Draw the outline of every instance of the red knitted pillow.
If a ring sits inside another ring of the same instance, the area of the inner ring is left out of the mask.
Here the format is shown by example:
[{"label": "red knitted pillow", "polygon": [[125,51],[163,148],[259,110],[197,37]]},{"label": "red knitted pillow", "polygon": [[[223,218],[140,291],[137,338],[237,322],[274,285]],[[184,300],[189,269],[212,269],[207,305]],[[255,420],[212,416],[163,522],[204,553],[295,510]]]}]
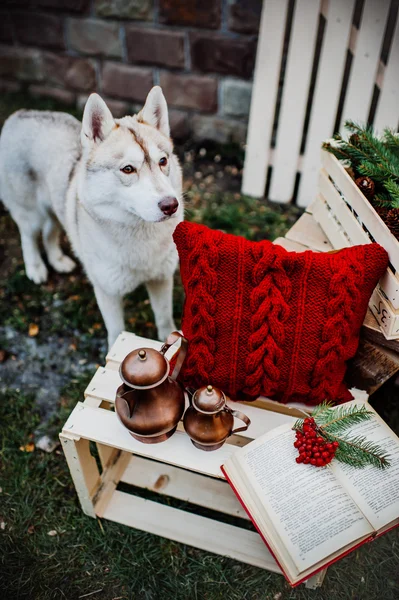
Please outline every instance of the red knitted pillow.
[{"label": "red knitted pillow", "polygon": [[252,399],[264,395],[282,402],[295,401],[315,405],[325,400],[346,401],[353,398],[343,382],[347,360],[354,356],[358,345],[359,333],[372,291],[387,267],[388,259],[386,251],[376,243],[348,248],[335,253],[290,252],[268,241],[254,242],[192,223],[183,222],[176,227],[174,238],[180,257],[180,269],[186,296],[181,328],[189,343],[188,354],[180,377],[186,386],[195,387],[210,384],[220,388],[233,399]]}]

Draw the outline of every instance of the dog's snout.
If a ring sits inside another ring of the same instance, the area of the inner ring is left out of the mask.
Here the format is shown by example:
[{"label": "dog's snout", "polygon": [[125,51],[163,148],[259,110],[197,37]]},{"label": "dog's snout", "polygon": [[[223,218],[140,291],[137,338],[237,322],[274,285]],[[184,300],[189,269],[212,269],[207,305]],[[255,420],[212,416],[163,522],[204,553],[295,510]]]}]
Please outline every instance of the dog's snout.
[{"label": "dog's snout", "polygon": [[177,199],[173,197],[165,197],[160,201],[158,205],[160,209],[165,215],[170,216],[174,214],[177,210],[179,205]]}]

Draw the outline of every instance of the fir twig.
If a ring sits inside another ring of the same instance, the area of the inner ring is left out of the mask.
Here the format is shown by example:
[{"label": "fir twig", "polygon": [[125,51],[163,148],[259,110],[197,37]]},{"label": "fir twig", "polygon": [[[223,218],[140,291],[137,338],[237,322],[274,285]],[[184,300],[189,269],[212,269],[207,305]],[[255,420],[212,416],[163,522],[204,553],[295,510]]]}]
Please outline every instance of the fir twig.
[{"label": "fir twig", "polygon": [[325,430],[326,437],[331,442],[336,440],[339,444],[335,457],[341,462],[354,466],[362,467],[370,465],[383,469],[390,466],[390,462],[387,454],[382,453],[381,448],[376,444],[367,440],[364,436],[359,436],[352,438],[335,436]]},{"label": "fir twig", "polygon": [[[381,468],[389,467],[390,463],[388,457],[377,444],[369,441],[363,436],[358,436],[351,438],[345,435],[341,435],[343,431],[349,427],[368,420],[372,417],[373,412],[368,410],[365,404],[361,405],[343,405],[335,407],[330,402],[324,402],[315,408],[312,414],[313,419],[315,420],[317,433],[328,442],[332,442],[336,441],[339,445],[336,451],[335,457],[340,461],[353,466],[360,467],[371,465]],[[303,431],[304,419],[298,419],[294,424],[293,429]]]},{"label": "fir twig", "polygon": [[351,120],[345,121],[345,127],[351,135],[347,141],[342,135],[337,132],[332,140],[327,140],[322,147],[333,154],[341,161],[349,161],[357,176],[369,177],[375,183],[375,197],[368,200],[375,206],[388,209],[399,208],[399,134],[387,128],[379,139],[371,126],[364,126]]}]

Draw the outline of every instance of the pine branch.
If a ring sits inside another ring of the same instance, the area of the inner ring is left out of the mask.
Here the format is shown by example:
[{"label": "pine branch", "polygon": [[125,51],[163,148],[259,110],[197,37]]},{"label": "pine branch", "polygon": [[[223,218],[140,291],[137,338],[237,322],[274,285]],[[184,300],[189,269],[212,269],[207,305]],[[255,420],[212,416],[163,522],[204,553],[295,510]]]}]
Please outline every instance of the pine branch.
[{"label": "pine branch", "polygon": [[379,183],[383,183],[388,178],[392,178],[392,169],[388,166],[384,164],[374,162],[370,160],[366,160],[358,164],[356,168],[359,174],[366,177],[370,177],[374,181]]},{"label": "pine branch", "polygon": [[329,434],[334,434],[339,433],[350,426],[370,419],[373,413],[367,410],[365,405],[359,407],[355,405],[348,407],[343,405],[336,408],[337,409],[328,408],[318,416],[317,422],[321,430]]},{"label": "pine branch", "polygon": [[399,164],[396,157],[384,143],[383,141],[377,138],[372,127],[369,126],[362,129],[361,126],[350,121],[345,124],[351,123],[351,129],[353,132],[353,127],[356,127],[356,134],[358,138],[357,146],[367,153],[370,158],[376,162],[383,164],[394,172],[399,168]]},{"label": "pine branch", "polygon": [[399,183],[395,181],[392,179],[387,179],[389,180],[383,182],[383,185],[389,194],[391,199],[390,207],[393,208],[399,208]]},{"label": "pine branch", "polygon": [[[363,436],[358,436],[351,438],[346,435],[342,435],[343,431],[349,427],[368,420],[372,417],[373,412],[368,410],[366,405],[346,405],[334,406],[328,402],[324,402],[314,409],[312,416],[316,425],[314,425],[316,434],[324,439],[327,443],[338,442],[338,447],[335,455],[338,460],[347,464],[358,467],[363,467],[367,465],[371,465],[381,468],[389,467],[390,463],[387,456],[376,443],[370,442]],[[303,432],[304,423],[304,419],[298,419],[292,429]]]},{"label": "pine branch", "polygon": [[325,142],[322,144],[322,148],[333,154],[337,159],[342,160],[350,160],[350,155],[338,146],[334,146],[330,143],[329,142]]},{"label": "pine branch", "polygon": [[395,131],[388,128],[387,127],[384,131],[383,138],[385,144],[390,150],[390,151],[396,155],[399,155],[399,136]]},{"label": "pine branch", "polygon": [[375,196],[371,203],[382,208],[399,208],[399,134],[387,128],[381,139],[377,137],[372,127],[359,124],[352,120],[348,120],[345,124],[346,129],[351,133],[349,140],[344,139],[340,133],[336,134],[332,140],[328,140],[323,144],[323,148],[332,153],[341,161],[347,160],[358,175],[371,178],[376,185]]},{"label": "pine branch", "polygon": [[374,206],[382,208],[386,208],[388,209],[396,207],[392,205],[392,200],[390,196],[387,192],[380,191],[375,194],[375,195],[372,202]]},{"label": "pine branch", "polygon": [[353,438],[341,437],[325,432],[327,439],[331,442],[336,441],[340,444],[337,449],[335,457],[341,462],[358,467],[363,467],[370,465],[383,469],[390,466],[390,462],[387,454],[383,453],[378,445],[369,441],[363,436],[358,436]]}]

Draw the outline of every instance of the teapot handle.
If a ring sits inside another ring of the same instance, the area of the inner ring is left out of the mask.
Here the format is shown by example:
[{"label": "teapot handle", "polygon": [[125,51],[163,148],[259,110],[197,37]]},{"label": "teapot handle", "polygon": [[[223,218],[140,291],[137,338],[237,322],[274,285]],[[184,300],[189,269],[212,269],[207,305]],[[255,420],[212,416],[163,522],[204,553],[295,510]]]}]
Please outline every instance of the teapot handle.
[{"label": "teapot handle", "polygon": [[243,413],[239,411],[235,410],[233,410],[229,407],[226,404],[225,409],[229,412],[235,417],[241,420],[245,423],[245,426],[239,427],[233,430],[232,430],[231,434],[234,434],[242,431],[246,431],[248,428],[251,422],[249,418]]},{"label": "teapot handle", "polygon": [[181,345],[178,357],[173,371],[171,375],[171,380],[176,380],[186,356],[188,347],[188,341],[183,335],[176,331],[173,331],[167,338],[160,351],[164,355],[168,349],[173,345],[181,338]]}]

